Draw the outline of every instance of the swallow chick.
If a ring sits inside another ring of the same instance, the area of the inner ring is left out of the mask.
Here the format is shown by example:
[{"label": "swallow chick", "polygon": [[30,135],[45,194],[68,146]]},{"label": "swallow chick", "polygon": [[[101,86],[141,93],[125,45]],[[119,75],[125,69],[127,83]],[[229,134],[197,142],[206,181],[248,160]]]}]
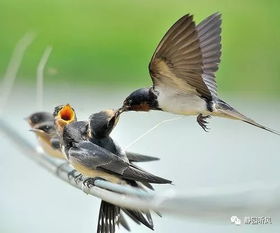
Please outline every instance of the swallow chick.
[{"label": "swallow chick", "polygon": [[[68,124],[64,127],[63,134],[63,150],[70,164],[78,171],[86,177],[93,179],[104,179],[114,183],[130,185],[134,187],[142,188],[142,183],[149,183],[168,184],[172,182],[170,181],[154,175],[145,171],[131,163],[130,163],[125,154],[118,150],[113,141],[108,138],[110,133],[116,124],[117,118],[112,119],[108,117],[109,113],[108,111],[92,115],[90,118],[90,123],[83,121],[79,121]],[[104,233],[111,233],[115,232],[115,226],[119,224],[120,212],[121,210],[134,220],[137,223],[141,223],[153,230],[153,223],[149,212],[145,213],[146,217],[139,211],[124,209],[106,202],[102,200],[100,208],[97,232]]]},{"label": "swallow chick", "polygon": [[218,69],[221,55],[221,14],[215,13],[205,19],[196,26],[193,20],[193,16],[188,14],[179,19],[167,32],[161,40],[154,53],[149,64],[149,72],[153,83],[152,87],[139,89],[130,94],[125,100],[122,107],[124,111],[140,111],[159,110],[173,113],[181,115],[197,115],[197,121],[202,128],[207,132],[207,119],[211,116],[215,116],[239,120],[279,135],[280,133],[266,127],[245,116],[236,110],[227,103],[219,98],[217,92],[217,86],[215,78],[215,73]]},{"label": "swallow chick", "polygon": [[55,124],[57,132],[61,137],[62,135],[62,133],[65,126],[66,125],[72,122],[77,121],[77,119],[75,111],[70,104],[65,104],[67,105],[60,105],[56,107],[55,108],[53,114]]},{"label": "swallow chick", "polygon": [[40,145],[46,154],[56,158],[65,159],[65,155],[61,152],[60,147],[60,142],[59,137],[56,132],[56,129],[54,123],[54,118],[52,114],[47,112],[37,112],[32,114],[26,119],[31,127],[31,131],[35,133],[39,142]]},{"label": "swallow chick", "polygon": [[120,110],[113,110],[109,109],[109,110],[102,111],[91,115],[89,118],[89,130],[88,132],[89,140],[95,144],[108,150],[113,153],[117,154],[122,157],[126,159],[125,152],[121,150],[121,149],[114,141],[110,136],[110,134],[115,127],[118,122],[120,113]]},{"label": "swallow chick", "polygon": [[[136,162],[141,162],[158,160],[158,158],[144,155],[136,153],[124,151],[110,136],[110,134],[115,127],[119,120],[119,117],[122,112],[121,108],[117,110],[109,109],[107,110],[101,111],[97,113],[92,114],[89,118],[88,135],[88,140],[101,147],[106,149],[122,158],[127,162],[131,163]],[[152,185],[148,182],[142,181],[141,185],[142,184],[150,189],[153,189]]]}]

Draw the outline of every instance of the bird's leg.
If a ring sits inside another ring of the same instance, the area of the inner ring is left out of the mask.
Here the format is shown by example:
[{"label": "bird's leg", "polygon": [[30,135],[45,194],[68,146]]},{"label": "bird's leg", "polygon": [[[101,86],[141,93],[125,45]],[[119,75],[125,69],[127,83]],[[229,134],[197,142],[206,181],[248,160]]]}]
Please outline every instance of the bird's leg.
[{"label": "bird's leg", "polygon": [[208,122],[207,121],[208,118],[210,118],[210,115],[206,116],[204,116],[200,113],[197,117],[197,121],[200,126],[202,127],[205,132],[208,132],[209,128],[207,126]]},{"label": "bird's leg", "polygon": [[75,176],[74,179],[74,180],[77,185],[79,181],[83,181],[82,180],[83,175],[81,174],[79,174]]},{"label": "bird's leg", "polygon": [[90,177],[88,178],[86,178],[83,182],[83,183],[87,188],[91,188],[91,187],[95,186],[94,183],[96,180],[106,180],[100,177],[93,177],[95,178]]},{"label": "bird's leg", "polygon": [[73,178],[75,179],[76,177],[75,173],[77,172],[74,168],[72,171],[67,174],[68,178],[69,181],[72,177]]}]

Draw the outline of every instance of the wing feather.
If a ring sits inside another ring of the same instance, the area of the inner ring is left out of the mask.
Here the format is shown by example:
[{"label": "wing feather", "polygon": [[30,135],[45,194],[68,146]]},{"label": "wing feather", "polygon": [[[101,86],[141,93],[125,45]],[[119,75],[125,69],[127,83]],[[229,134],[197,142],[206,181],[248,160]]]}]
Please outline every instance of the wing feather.
[{"label": "wing feather", "polygon": [[202,95],[211,98],[211,95],[201,76],[203,72],[202,67],[202,56],[198,37],[195,25],[193,21],[193,16],[189,15],[185,15],[180,19],[170,28],[161,41],[152,57],[149,67],[151,77],[155,86],[164,85],[171,86],[188,92]]},{"label": "wing feather", "polygon": [[134,165],[123,160],[123,159],[107,150],[91,142],[86,141],[78,143],[75,147],[70,148],[68,152],[70,159],[74,158],[76,162],[90,169],[106,171],[107,173],[118,175],[124,178],[137,181],[141,181],[153,183],[171,183],[171,181],[162,178],[154,175],[143,170],[139,168]]},{"label": "wing feather", "polygon": [[215,13],[204,20],[197,26],[198,38],[199,36],[201,50],[202,54],[203,67],[203,72],[202,77],[205,83],[209,89],[213,97],[217,97],[217,86],[215,78],[215,73],[218,69],[218,66],[220,62],[221,52],[221,16],[219,13]]},{"label": "wing feather", "polygon": [[196,26],[191,15],[186,15],[179,19],[167,32],[158,45],[153,55],[149,65],[149,69],[153,82],[155,88],[161,85],[173,87],[189,93],[197,94],[210,99],[217,94],[217,86],[215,80],[215,73],[218,69],[218,65],[220,61],[221,51],[221,19],[220,14],[216,13],[203,20],[200,24]]}]

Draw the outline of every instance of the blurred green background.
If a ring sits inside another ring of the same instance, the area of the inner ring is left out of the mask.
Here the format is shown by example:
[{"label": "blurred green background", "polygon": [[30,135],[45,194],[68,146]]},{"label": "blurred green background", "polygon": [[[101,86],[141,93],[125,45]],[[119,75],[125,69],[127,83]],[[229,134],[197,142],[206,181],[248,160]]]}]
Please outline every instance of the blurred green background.
[{"label": "blurred green background", "polygon": [[280,91],[280,1],[250,0],[222,1],[217,0],[201,1],[203,0],[189,1],[184,0],[162,1],[141,0],[97,1],[50,0],[46,1],[28,0],[23,1],[17,0],[0,0],[0,20],[1,35],[0,52],[0,75],[3,76],[13,49],[18,40],[28,31],[34,31],[37,35],[36,39],[27,51],[19,73],[21,80],[34,83],[37,65],[42,54],[47,45],[52,45],[53,49],[46,72],[47,83],[61,83],[70,82],[85,85],[110,85],[114,87],[123,86],[137,87],[151,85],[147,67],[150,58],[156,46],[166,31],[178,18],[187,13],[194,14],[195,21],[199,22],[204,18],[216,11],[221,12],[223,20],[222,29],[222,41],[223,51],[220,69],[217,74],[219,91],[224,92],[259,95],[279,95]]},{"label": "blurred green background", "polygon": [[[36,104],[35,75],[39,61],[46,47],[51,44],[53,48],[45,73],[47,87],[45,91],[43,110],[51,111],[59,104],[71,103],[77,111],[78,119],[88,119],[89,114],[108,108],[119,107],[125,97],[134,89],[151,84],[147,66],[156,47],[163,35],[174,22],[186,13],[192,13],[197,23],[211,14],[218,11],[222,13],[222,61],[217,76],[217,80],[221,97],[245,114],[261,123],[279,131],[280,95],[280,1],[252,0],[168,0],[108,0],[104,1],[72,0],[0,0],[0,82],[4,74],[16,43],[29,31],[37,33],[37,37],[26,52],[16,81],[18,85],[13,89],[3,112],[5,120],[24,137],[37,146],[37,141],[23,118],[40,109]],[[257,181],[265,188],[267,184],[278,184],[280,179],[279,166],[279,137],[241,122],[213,118],[210,122],[211,133],[204,133],[192,117],[187,117],[179,120],[163,124],[131,147],[131,151],[159,157],[161,162],[138,164],[146,170],[174,181],[174,189],[181,193],[189,194],[201,187],[220,187],[238,184],[246,186]],[[82,233],[95,232],[98,210],[100,201],[76,190],[52,176],[20,153],[7,137],[2,136],[0,143],[2,156],[0,166],[0,232],[11,233],[46,233],[77,232]],[[271,217],[274,224],[236,227],[230,223],[230,216],[237,214],[233,213],[226,218],[221,218],[221,224],[188,218],[178,219],[166,214],[163,218],[155,217],[156,232],[167,233],[178,231],[185,232],[230,233],[242,232],[251,233],[264,232],[279,233],[279,214]],[[170,114],[154,111],[149,113],[132,113],[123,114],[112,136],[120,145],[124,147],[162,121],[176,117]],[[129,222],[133,232],[149,232],[145,228]],[[279,211],[279,199],[275,198],[268,205],[275,204],[275,211]],[[161,188],[157,186],[156,190],[169,194],[168,187]],[[266,216],[268,210],[264,206],[264,213],[259,216]]]}]

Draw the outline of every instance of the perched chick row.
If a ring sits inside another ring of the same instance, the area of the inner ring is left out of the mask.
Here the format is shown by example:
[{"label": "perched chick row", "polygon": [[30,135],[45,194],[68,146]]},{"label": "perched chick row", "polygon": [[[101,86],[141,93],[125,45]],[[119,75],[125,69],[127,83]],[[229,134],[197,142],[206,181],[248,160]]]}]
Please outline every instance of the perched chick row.
[{"label": "perched chick row", "polygon": [[[114,183],[123,184],[143,189],[147,187],[152,189],[151,183],[157,183],[162,184],[171,183],[171,181],[154,175],[145,171],[131,162],[140,162],[158,160],[158,158],[124,151],[118,146],[110,136],[111,133],[118,121],[121,110],[108,110],[93,114],[90,116],[88,121],[77,121],[75,110],[69,105],[65,105],[56,107],[53,114],[46,112],[37,112],[28,117],[28,121],[31,127],[31,131],[35,133],[44,151],[51,156],[62,159],[66,159],[74,168],[84,176],[88,178],[86,181],[93,181],[98,178],[104,179]],[[111,233],[115,232],[115,226],[120,224],[129,230],[129,228],[122,214],[123,211],[138,224],[143,224],[153,230],[153,223],[150,212],[145,212],[125,209],[106,202],[102,200],[99,213],[97,233]]]}]

